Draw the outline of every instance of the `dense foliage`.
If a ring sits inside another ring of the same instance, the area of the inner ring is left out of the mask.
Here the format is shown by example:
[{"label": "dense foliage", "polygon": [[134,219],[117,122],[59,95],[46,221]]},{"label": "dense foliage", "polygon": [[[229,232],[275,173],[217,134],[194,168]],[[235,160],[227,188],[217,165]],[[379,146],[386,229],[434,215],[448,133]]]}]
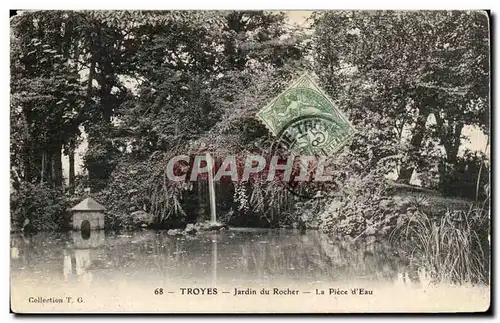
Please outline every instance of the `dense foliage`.
[{"label": "dense foliage", "polygon": [[484,188],[489,179],[489,170],[482,155],[459,154],[459,147],[464,141],[462,130],[467,126],[477,127],[489,134],[489,89],[488,18],[481,12],[424,12],[349,11],[316,13],[314,17],[315,35],[314,40],[315,70],[328,92],[348,114],[359,131],[350,147],[350,159],[342,165],[349,174],[339,186],[342,198],[334,200],[323,215],[327,229],[343,235],[384,234],[390,231],[401,212],[394,204],[391,191],[383,177],[397,168],[397,182],[408,184],[417,171],[423,185],[449,195],[466,197],[472,199],[484,198],[487,194]]},{"label": "dense foliage", "polygon": [[[385,176],[396,170],[399,183],[409,183],[414,172],[421,175],[423,185],[447,194],[483,199],[489,193],[483,189],[489,181],[489,168],[483,155],[459,154],[463,127],[474,127],[489,135],[489,89],[488,20],[484,14],[476,12],[342,12],[317,12],[312,15],[310,30],[290,25],[285,13],[256,11],[111,11],[33,11],[14,17],[11,22],[11,162],[13,222],[23,222],[27,217],[39,230],[60,227],[66,205],[82,197],[84,187],[90,187],[92,194],[110,210],[108,216],[116,224],[133,212],[142,210],[153,216],[155,225],[178,226],[198,220],[207,210],[206,182],[182,183],[165,181],[165,166],[171,156],[209,151],[223,155],[270,154],[273,137],[255,118],[255,113],[288,86],[291,81],[305,71],[314,72],[320,84],[355,126],[357,133],[331,164],[336,179],[326,188],[327,196],[321,202],[305,201],[293,195],[282,185],[257,180],[251,184],[220,183],[218,205],[223,220],[239,225],[276,226],[291,225],[303,217],[312,221],[309,225],[352,236],[388,231],[398,217]],[[75,174],[75,150],[81,142],[86,142],[82,177]],[[69,159],[69,176],[63,179],[62,156]]]},{"label": "dense foliage", "polygon": [[51,231],[64,229],[64,225],[67,223],[66,210],[69,205],[68,200],[61,189],[54,188],[44,184],[37,184],[23,183],[11,196],[11,220],[13,227],[20,228],[27,232],[39,231]]}]

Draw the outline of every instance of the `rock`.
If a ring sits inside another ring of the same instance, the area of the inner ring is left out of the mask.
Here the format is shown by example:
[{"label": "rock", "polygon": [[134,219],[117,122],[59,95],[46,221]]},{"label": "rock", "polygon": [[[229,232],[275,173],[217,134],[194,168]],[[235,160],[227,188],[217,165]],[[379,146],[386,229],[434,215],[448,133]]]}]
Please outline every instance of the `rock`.
[{"label": "rock", "polygon": [[183,231],[179,229],[169,229],[167,232],[168,235],[173,236],[178,236],[183,235]]},{"label": "rock", "polygon": [[198,222],[194,224],[194,229],[197,231],[204,231],[202,230],[203,224],[200,222]]},{"label": "rock", "polygon": [[194,224],[190,223],[189,222],[184,230],[185,233],[190,234],[195,234],[197,231],[197,229],[196,229]]},{"label": "rock", "polygon": [[130,214],[131,221],[130,221],[132,226],[138,228],[151,226],[154,222],[154,216],[142,210],[138,210],[133,212]]},{"label": "rock", "polygon": [[230,228],[225,224],[221,223],[203,222],[199,222],[194,225],[194,229],[197,231],[222,231],[227,230]]},{"label": "rock", "polygon": [[209,223],[208,227],[208,231],[220,231],[228,229],[228,226],[226,224],[218,223]]}]

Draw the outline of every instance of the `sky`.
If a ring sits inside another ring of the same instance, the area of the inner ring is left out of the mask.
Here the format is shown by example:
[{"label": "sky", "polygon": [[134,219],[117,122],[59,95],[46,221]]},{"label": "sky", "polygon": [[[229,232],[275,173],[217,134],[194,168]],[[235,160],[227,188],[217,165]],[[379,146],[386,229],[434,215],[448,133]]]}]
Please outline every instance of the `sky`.
[{"label": "sky", "polygon": [[309,18],[312,13],[312,11],[306,11],[297,10],[293,11],[287,11],[288,18],[291,23],[297,24],[300,26],[307,26],[307,18]]}]

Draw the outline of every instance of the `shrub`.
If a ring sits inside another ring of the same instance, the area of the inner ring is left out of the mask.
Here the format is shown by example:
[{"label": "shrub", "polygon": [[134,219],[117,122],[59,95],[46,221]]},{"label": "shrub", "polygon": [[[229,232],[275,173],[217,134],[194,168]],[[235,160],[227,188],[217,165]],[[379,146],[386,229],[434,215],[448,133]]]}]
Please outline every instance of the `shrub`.
[{"label": "shrub", "polygon": [[46,184],[38,184],[22,183],[18,190],[11,191],[11,229],[24,227],[25,230],[29,229],[35,231],[59,230],[63,228],[66,219],[66,210],[69,205],[68,200],[62,189],[55,188]]},{"label": "shrub", "polygon": [[[336,196],[331,199],[321,217],[322,221],[321,227],[325,231],[334,233],[341,236],[359,237],[364,235],[387,234],[389,229],[394,226],[398,213],[392,197],[393,189],[387,181],[386,176],[394,167],[399,155],[393,155],[375,160],[367,160],[372,164],[371,167],[352,167],[360,163],[361,158],[356,158],[359,154],[347,154],[343,162],[339,163],[342,171],[333,179],[338,181]],[[349,164],[349,160],[355,160]],[[343,165],[349,165],[350,167],[342,166]]]},{"label": "shrub", "polygon": [[345,183],[335,200],[331,202],[325,211],[321,216],[322,220],[322,230],[334,233],[341,236],[350,236],[354,238],[366,235],[373,235],[377,234],[384,235],[395,225],[398,213],[391,196],[392,189],[387,183],[385,178],[375,172],[363,177],[354,175]]}]

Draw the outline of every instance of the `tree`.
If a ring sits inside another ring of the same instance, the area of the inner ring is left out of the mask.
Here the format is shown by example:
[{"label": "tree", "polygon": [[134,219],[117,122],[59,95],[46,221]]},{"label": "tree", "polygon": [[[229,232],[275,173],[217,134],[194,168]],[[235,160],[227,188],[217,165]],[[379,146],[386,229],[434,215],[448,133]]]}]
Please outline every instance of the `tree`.
[{"label": "tree", "polygon": [[[177,153],[193,153],[200,149],[203,141],[211,151],[222,149],[236,149],[241,152],[240,140],[253,146],[253,139],[268,138],[267,130],[255,121],[253,116],[262,102],[290,80],[291,74],[285,79],[279,79],[279,74],[290,68],[288,62],[301,56],[297,40],[279,41],[279,36],[290,31],[283,28],[284,18],[282,14],[257,12],[151,12],[134,31],[134,38],[139,44],[131,60],[135,68],[129,76],[138,82],[137,91],[119,109],[120,121],[117,127],[115,140],[123,149],[111,185],[123,178],[123,169],[139,167],[151,169],[147,180],[138,173],[131,175],[129,187],[138,187],[142,199],[161,219],[171,216],[169,208],[174,210],[186,191],[177,184],[163,182],[166,162]],[[273,92],[268,92],[269,88],[261,86],[262,76],[266,73],[277,76],[274,80],[266,78],[264,85],[272,85]],[[237,131],[239,124],[249,130],[242,133]]]},{"label": "tree", "polygon": [[[421,166],[424,159],[425,141],[436,140],[445,147],[448,161],[453,163],[456,159],[463,125],[484,126],[484,115],[488,105],[488,21],[486,15],[480,12],[417,11],[413,12],[361,11],[357,12],[331,12],[315,15],[317,71],[330,94],[335,97],[341,87],[371,88],[373,95],[384,95],[386,99],[378,108],[393,119],[393,129],[402,138],[404,127],[411,127],[411,134],[402,154],[399,181],[408,182],[415,167]],[[437,125],[432,129],[425,127],[430,114],[435,116]],[[347,106],[353,97],[345,97],[344,101]]]},{"label": "tree", "polygon": [[67,55],[68,46],[71,38],[65,26],[69,18],[64,13],[58,12],[43,13],[38,11],[17,17],[12,21],[11,46],[11,117],[15,124],[12,128],[13,132],[12,152],[16,152],[12,161],[17,173],[23,181],[30,182],[37,181],[41,183],[47,182],[60,187],[63,182],[61,157],[63,148],[67,143],[67,138],[71,138],[77,134],[76,122],[77,116],[75,109],[81,103],[81,93],[78,81],[79,77]]}]

